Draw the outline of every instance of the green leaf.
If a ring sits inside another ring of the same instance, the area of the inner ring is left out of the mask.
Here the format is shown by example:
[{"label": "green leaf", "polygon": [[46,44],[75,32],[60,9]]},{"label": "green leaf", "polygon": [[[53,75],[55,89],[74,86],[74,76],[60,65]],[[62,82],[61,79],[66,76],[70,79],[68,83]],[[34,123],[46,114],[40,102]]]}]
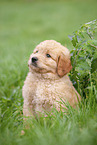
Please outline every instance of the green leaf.
[{"label": "green leaf", "polygon": [[95,59],[93,59],[91,67],[92,69],[92,74],[96,69],[97,71],[97,58]]}]

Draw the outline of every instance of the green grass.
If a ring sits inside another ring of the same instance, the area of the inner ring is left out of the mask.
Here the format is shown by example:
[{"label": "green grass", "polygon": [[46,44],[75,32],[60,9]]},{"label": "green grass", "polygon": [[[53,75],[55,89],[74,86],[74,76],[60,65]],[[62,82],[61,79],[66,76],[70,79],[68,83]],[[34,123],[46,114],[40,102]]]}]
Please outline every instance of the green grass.
[{"label": "green grass", "polygon": [[66,45],[71,51],[73,47],[67,35],[72,35],[73,31],[77,30],[82,24],[97,18],[97,0],[85,1],[58,1],[54,2],[44,1],[33,1],[31,2],[26,0],[24,1],[9,1],[0,1],[0,145],[25,145],[29,144],[38,145],[75,145],[96,145],[97,141],[97,105],[95,101],[95,94],[97,97],[97,92],[91,92],[93,89],[92,83],[90,82],[90,96],[80,104],[79,110],[74,110],[69,106],[67,114],[55,112],[51,115],[46,118],[43,117],[35,119],[29,120],[30,125],[30,129],[25,130],[25,134],[21,137],[21,131],[23,128],[23,122],[22,107],[23,103],[22,92],[22,86],[28,71],[27,63],[29,56],[37,44],[44,40],[49,39],[54,39],[60,42],[64,45]]}]

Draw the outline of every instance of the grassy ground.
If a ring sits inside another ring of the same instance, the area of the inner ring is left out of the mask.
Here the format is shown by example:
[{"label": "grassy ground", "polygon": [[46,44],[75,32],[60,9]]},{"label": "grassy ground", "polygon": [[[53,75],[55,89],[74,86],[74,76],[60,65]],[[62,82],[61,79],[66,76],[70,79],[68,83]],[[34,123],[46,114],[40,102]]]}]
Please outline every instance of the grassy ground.
[{"label": "grassy ground", "polygon": [[94,101],[94,106],[91,106],[93,95],[90,98],[88,104],[82,103],[78,111],[74,110],[69,106],[68,112],[67,114],[55,112],[51,117],[50,115],[46,118],[36,119],[29,120],[31,126],[29,130],[25,130],[25,135],[21,136],[21,131],[23,128],[22,111],[22,107],[23,103],[22,94],[21,90],[27,73],[28,72],[27,63],[30,54],[33,50],[36,45],[40,42],[47,39],[54,39],[58,41],[67,46],[70,50],[73,48],[71,43],[67,35],[72,35],[73,31],[77,30],[82,24],[97,18],[97,4],[96,0],[88,1],[60,1],[53,2],[41,1],[34,2],[26,1],[4,1],[0,1],[0,145],[24,145],[28,144],[39,145],[65,145],[79,145],[77,144],[84,145],[96,145],[97,141],[97,106]]}]

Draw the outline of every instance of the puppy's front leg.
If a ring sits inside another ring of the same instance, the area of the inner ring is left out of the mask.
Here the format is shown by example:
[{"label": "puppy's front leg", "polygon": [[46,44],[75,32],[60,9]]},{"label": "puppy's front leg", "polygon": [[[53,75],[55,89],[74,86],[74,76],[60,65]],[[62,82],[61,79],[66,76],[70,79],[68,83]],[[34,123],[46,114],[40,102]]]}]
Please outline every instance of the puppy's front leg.
[{"label": "puppy's front leg", "polygon": [[32,109],[29,104],[30,103],[24,102],[23,109],[23,115],[24,117],[28,117],[33,116],[33,114],[31,110]]}]

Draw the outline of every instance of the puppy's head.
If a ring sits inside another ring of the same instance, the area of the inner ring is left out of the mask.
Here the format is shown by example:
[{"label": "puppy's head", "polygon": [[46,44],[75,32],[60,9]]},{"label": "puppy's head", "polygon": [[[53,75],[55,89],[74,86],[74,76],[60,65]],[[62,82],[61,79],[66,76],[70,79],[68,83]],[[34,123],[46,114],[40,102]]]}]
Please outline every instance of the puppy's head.
[{"label": "puppy's head", "polygon": [[59,43],[53,40],[47,40],[42,42],[38,45],[37,45],[35,49],[31,55],[29,61],[28,60],[28,65],[30,69],[30,71],[35,71],[37,73],[51,73],[56,74],[56,72],[58,76],[61,77],[65,75],[71,70],[72,66],[71,67],[70,55],[69,50],[65,47],[63,46]]}]

